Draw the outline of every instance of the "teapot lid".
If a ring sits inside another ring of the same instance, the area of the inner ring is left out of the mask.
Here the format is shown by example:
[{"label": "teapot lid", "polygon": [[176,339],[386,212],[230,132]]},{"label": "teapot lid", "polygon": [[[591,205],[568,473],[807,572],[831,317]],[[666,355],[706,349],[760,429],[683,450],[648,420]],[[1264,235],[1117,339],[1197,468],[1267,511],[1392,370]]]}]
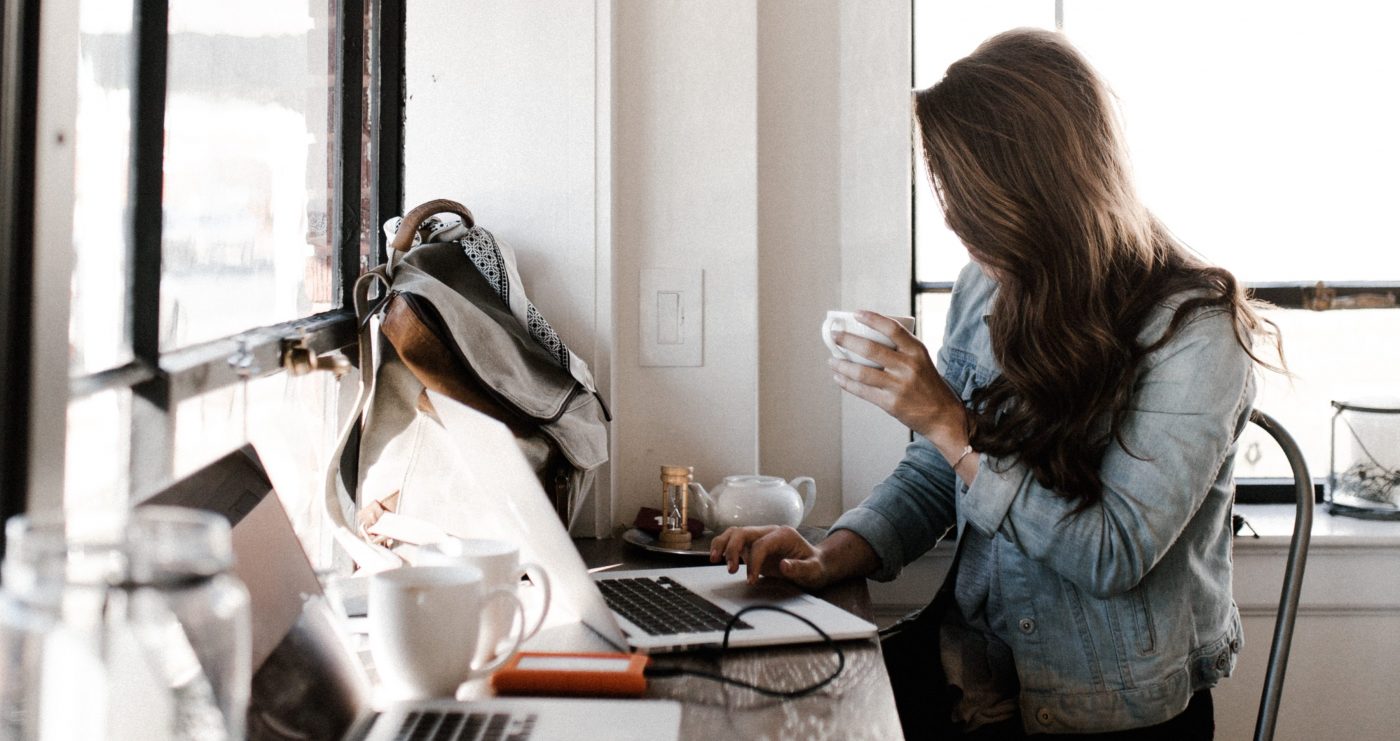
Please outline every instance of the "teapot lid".
[{"label": "teapot lid", "polygon": [[724,478],[724,483],[736,483],[750,485],[767,485],[784,484],[787,482],[780,477],[750,474],[732,475]]}]

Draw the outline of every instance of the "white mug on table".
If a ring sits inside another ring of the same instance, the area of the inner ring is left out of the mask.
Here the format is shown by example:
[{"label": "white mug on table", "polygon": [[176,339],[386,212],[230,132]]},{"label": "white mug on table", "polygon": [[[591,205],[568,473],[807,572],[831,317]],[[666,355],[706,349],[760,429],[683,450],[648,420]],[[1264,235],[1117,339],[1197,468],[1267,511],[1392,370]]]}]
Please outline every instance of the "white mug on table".
[{"label": "white mug on table", "polygon": [[[522,606],[526,600],[519,590],[522,577],[528,575],[532,583],[540,587],[538,600],[529,600],[532,610],[521,610],[521,641],[528,640],[538,632],[543,624],[549,609],[551,592],[549,576],[540,565],[532,563],[522,564],[519,547],[509,541],[490,539],[449,537],[443,540],[419,547],[414,562],[420,565],[471,565],[483,571],[488,589],[509,591],[522,598]],[[508,604],[496,604],[491,607],[483,627],[484,635],[477,655],[487,658],[500,652],[501,644],[510,637],[515,614]],[[525,613],[538,608],[538,614],[532,619],[526,619]]]},{"label": "white mug on table", "polygon": [[[895,346],[893,340],[883,333],[864,324],[857,320],[854,312],[831,310],[827,314],[821,328],[822,338],[834,357],[850,361],[873,368],[881,368],[878,364],[835,343],[833,332],[839,331],[862,337],[891,348]],[[889,318],[899,323],[911,333],[915,331],[915,318],[906,316],[890,316]]]},{"label": "white mug on table", "polygon": [[509,650],[498,651],[495,659],[481,664],[476,660],[478,648],[490,610],[500,603],[520,613],[523,627],[523,607],[513,591],[489,588],[481,569],[467,565],[402,567],[372,574],[369,586],[370,651],[385,690],[395,700],[453,697],[458,686],[467,680],[483,676],[500,667],[518,649],[523,637],[518,629],[513,635]]}]

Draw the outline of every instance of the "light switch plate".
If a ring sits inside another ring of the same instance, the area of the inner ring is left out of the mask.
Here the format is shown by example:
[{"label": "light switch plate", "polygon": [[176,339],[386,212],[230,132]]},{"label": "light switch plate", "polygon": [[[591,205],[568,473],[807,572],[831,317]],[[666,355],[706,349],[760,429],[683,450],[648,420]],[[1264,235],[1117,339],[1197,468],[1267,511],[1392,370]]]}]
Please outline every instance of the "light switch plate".
[{"label": "light switch plate", "polygon": [[648,268],[641,270],[639,316],[640,365],[646,367],[703,366],[703,271],[699,269],[674,269]]}]

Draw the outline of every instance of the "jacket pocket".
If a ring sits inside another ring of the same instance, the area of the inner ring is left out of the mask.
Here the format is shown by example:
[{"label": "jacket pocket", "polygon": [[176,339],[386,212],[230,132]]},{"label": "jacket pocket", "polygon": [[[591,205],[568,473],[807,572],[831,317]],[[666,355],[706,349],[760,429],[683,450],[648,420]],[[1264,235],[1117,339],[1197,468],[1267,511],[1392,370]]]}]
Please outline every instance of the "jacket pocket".
[{"label": "jacket pocket", "polygon": [[1126,594],[1123,605],[1129,614],[1129,624],[1133,626],[1136,649],[1140,655],[1151,655],[1155,653],[1157,644],[1154,621],[1150,603],[1145,585],[1141,585]]},{"label": "jacket pocket", "polygon": [[[1072,620],[1079,639],[1085,669],[1095,691],[1104,691],[1107,687],[1100,650],[1101,645],[1112,651],[1112,642],[1104,643],[1095,629],[1095,622],[1078,587],[1067,579],[1060,577],[1061,586],[1069,616]],[[1098,623],[1102,626],[1103,612],[1099,611],[1093,614],[1098,617]]]}]

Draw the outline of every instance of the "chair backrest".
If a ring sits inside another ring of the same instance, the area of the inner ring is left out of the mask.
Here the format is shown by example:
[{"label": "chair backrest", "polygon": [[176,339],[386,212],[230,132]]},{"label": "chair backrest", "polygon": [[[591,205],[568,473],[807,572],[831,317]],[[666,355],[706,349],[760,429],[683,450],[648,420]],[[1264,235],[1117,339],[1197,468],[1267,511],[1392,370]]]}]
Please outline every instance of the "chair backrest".
[{"label": "chair backrest", "polygon": [[1255,741],[1269,741],[1273,738],[1300,596],[1313,518],[1314,498],[1313,484],[1301,452],[1290,434],[1270,416],[1256,409],[1252,412],[1251,421],[1258,425],[1279,444],[1290,464],[1295,482],[1296,514],[1279,606],[1254,734]]}]

